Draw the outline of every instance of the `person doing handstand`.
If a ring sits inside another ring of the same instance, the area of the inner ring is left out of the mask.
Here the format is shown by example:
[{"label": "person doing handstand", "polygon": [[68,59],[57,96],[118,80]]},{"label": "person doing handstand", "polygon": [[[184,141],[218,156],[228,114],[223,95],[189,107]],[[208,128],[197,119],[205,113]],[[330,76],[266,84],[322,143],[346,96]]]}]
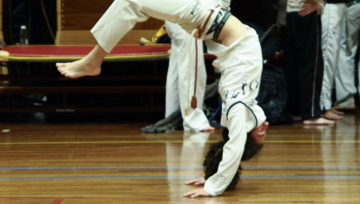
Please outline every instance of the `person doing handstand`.
[{"label": "person doing handstand", "polygon": [[[100,74],[103,59],[126,33],[134,27],[135,23],[146,20],[151,17],[179,24],[184,30],[196,37],[205,40],[209,52],[217,57],[213,64],[221,73],[218,90],[223,102],[221,125],[228,128],[228,140],[223,147],[222,159],[215,174],[205,180],[201,180],[205,186],[184,194],[184,196],[196,197],[201,196],[216,196],[222,194],[230,183],[238,170],[247,139],[247,133],[259,143],[261,143],[269,124],[265,121],[266,117],[262,109],[257,104],[256,97],[259,91],[262,68],[262,55],[258,36],[253,29],[245,25],[228,11],[219,7],[216,3],[208,0],[115,0],[91,31],[96,40],[97,44],[92,51],[80,60],[68,63],[56,63],[57,68],[62,75],[71,78],[76,78],[84,76],[95,76]],[[188,184],[199,184],[189,180]],[[196,103],[191,107],[196,109]]]}]

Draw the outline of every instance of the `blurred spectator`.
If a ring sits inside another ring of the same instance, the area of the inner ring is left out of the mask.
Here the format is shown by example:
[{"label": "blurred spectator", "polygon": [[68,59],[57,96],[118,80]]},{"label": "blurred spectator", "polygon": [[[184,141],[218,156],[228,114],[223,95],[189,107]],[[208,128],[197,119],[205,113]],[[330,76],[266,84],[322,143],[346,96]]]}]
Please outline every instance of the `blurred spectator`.
[{"label": "blurred spectator", "polygon": [[289,94],[288,106],[290,113],[296,116],[300,116],[304,125],[329,125],[335,122],[326,119],[321,116],[320,101],[320,96],[323,74],[323,62],[321,48],[321,23],[320,16],[323,3],[322,0],[287,0],[287,6],[286,29],[285,40],[285,50],[287,65],[288,90]]}]

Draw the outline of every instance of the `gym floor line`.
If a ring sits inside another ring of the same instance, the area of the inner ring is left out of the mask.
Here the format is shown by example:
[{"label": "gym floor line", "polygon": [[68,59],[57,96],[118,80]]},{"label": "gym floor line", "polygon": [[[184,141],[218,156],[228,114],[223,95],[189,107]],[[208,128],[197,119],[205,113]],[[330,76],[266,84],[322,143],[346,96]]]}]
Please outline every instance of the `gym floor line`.
[{"label": "gym floor line", "polygon": [[[182,143],[185,141],[181,140],[164,140],[160,141],[65,141],[43,142],[1,142],[0,144],[1,146],[20,145],[67,145],[88,144],[153,144],[160,143],[158,144],[171,143]],[[270,144],[306,144],[310,143],[323,144],[360,144],[360,140],[265,140],[264,144],[265,143]],[[203,141],[191,141],[191,143],[214,143],[218,141],[213,140],[205,142]]]},{"label": "gym floor line", "polygon": [[[31,180],[96,180],[102,179],[104,180],[108,179],[117,180],[140,180],[145,179],[143,180],[162,179],[184,179],[182,180],[193,179],[200,177],[198,176],[86,176],[82,177],[14,177],[0,178],[0,181],[8,181]],[[329,175],[309,176],[306,175],[302,176],[241,176],[241,179],[360,179],[360,176],[356,175]]]},{"label": "gym floor line", "polygon": [[[100,166],[96,167],[95,165],[91,167],[8,167],[0,168],[0,171],[21,171],[44,170],[137,170],[141,170],[145,169],[150,170],[155,169],[180,170],[189,169],[194,170],[204,168],[201,166]],[[360,169],[360,166],[277,166],[246,166],[242,165],[242,169],[319,169],[330,170],[351,169]]]}]

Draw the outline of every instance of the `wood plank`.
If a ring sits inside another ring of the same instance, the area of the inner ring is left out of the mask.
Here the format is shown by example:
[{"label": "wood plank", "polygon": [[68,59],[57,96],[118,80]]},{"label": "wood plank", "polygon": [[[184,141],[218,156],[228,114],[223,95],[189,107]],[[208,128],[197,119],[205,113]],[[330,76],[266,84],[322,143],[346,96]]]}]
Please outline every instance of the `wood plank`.
[{"label": "wood plank", "polygon": [[[56,44],[63,44],[67,45],[72,44],[95,44],[95,41],[91,35],[89,35],[89,31],[96,23],[105,11],[111,4],[112,0],[101,1],[99,0],[93,1],[90,3],[84,0],[57,0],[57,25]],[[141,22],[137,23],[132,31],[131,31],[121,40],[120,44],[138,43],[140,37],[145,37],[150,39],[164,23],[163,21],[154,18],[150,18],[145,22]]]},{"label": "wood plank", "polygon": [[104,13],[114,0],[91,0],[91,2],[82,0],[61,0],[61,11],[63,14],[72,13],[76,13],[80,12],[85,13]]},{"label": "wood plank", "polygon": [[64,30],[90,30],[95,24],[99,19],[101,17],[102,13],[65,13],[67,14],[62,13],[61,16],[62,16],[61,21],[61,29]]},{"label": "wood plank", "polygon": [[[202,175],[201,163],[208,146],[220,138],[221,132],[219,128],[208,136],[201,133],[187,133],[180,131],[156,134],[143,134],[140,129],[145,123],[95,122],[84,123],[76,122],[74,119],[55,123],[18,123],[0,122],[0,170],[1,187],[0,203],[123,203],[139,204],[144,203],[291,203],[360,203],[360,161],[358,157],[360,153],[359,141],[360,129],[359,113],[350,113],[334,127],[304,127],[300,123],[270,127],[263,149],[257,157],[242,163],[243,167],[241,181],[235,190],[216,197],[194,199],[184,198],[182,194],[197,187],[187,186],[182,183],[189,178],[196,178]],[[95,120],[89,116],[89,121]]]}]

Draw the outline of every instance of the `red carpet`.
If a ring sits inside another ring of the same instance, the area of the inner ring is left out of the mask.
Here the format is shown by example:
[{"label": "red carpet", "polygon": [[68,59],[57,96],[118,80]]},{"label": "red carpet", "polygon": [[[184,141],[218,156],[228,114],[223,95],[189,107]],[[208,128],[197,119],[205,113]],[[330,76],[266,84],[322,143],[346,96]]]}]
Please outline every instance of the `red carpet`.
[{"label": "red carpet", "polygon": [[[94,46],[67,46],[45,45],[31,45],[25,46],[18,45],[14,46],[7,46],[1,50],[8,52],[8,56],[1,54],[0,59],[4,60],[18,60],[22,61],[43,60],[61,60],[81,58],[91,51]],[[119,60],[134,59],[155,58],[168,57],[168,51],[170,48],[170,44],[160,44],[158,45],[148,45],[144,46],[138,45],[120,45],[114,48],[112,52],[108,55],[106,59]]]}]

